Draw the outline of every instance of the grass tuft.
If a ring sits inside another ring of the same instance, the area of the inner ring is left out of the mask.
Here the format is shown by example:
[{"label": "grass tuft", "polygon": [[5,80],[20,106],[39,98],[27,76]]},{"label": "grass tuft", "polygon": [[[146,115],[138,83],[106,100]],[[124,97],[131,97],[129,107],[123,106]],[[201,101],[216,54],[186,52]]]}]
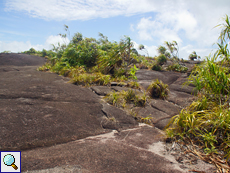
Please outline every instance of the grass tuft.
[{"label": "grass tuft", "polygon": [[151,82],[151,83],[147,89],[148,93],[149,93],[150,97],[155,98],[160,98],[165,99],[168,95],[169,92],[168,85],[163,83],[163,82],[158,80],[157,78],[156,80]]}]

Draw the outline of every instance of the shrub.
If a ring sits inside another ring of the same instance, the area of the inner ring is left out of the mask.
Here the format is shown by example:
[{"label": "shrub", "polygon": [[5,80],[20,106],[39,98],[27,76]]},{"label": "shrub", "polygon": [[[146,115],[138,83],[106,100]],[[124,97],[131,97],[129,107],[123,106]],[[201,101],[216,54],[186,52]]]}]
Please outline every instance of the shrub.
[{"label": "shrub", "polygon": [[157,64],[161,65],[162,66],[166,61],[167,63],[167,59],[165,55],[164,54],[160,54],[157,58]]},{"label": "shrub", "polygon": [[189,55],[189,59],[193,61],[196,59],[197,59],[197,55],[195,51],[194,51]]},{"label": "shrub", "polygon": [[160,65],[156,64],[154,64],[151,69],[157,71],[161,71],[162,69],[162,67]]},{"label": "shrub", "polygon": [[147,90],[150,96],[150,97],[155,98],[160,98],[165,99],[168,95],[169,91],[168,89],[168,85],[163,83],[164,82],[158,80],[158,79],[154,81],[152,81],[152,82],[149,86]]}]

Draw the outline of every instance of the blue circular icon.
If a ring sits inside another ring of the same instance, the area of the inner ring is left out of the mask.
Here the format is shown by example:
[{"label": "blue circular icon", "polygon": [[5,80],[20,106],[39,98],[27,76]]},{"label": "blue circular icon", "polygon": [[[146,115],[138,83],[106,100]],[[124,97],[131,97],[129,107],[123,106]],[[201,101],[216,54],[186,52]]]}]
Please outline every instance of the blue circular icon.
[{"label": "blue circular icon", "polygon": [[13,155],[9,154],[8,154],[6,155],[5,155],[3,160],[5,165],[10,166],[15,162],[15,159]]}]

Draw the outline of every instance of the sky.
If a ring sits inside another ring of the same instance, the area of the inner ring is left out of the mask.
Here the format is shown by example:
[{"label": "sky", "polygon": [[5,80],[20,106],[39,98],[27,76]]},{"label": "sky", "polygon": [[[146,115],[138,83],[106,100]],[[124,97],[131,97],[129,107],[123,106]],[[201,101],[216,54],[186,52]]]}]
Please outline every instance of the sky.
[{"label": "sky", "polygon": [[[188,59],[188,56],[194,51],[203,58],[215,50],[221,28],[214,27],[223,22],[222,20],[225,15],[230,15],[230,0],[159,0],[122,0],[0,0],[0,52],[6,51],[17,52],[28,50],[33,47],[37,50],[48,49],[52,49],[51,43],[55,45],[59,42],[61,43],[69,41],[75,33],[80,32],[85,37],[92,37],[98,39],[100,33],[108,37],[109,41],[115,41],[119,42],[124,36],[129,36],[133,42],[136,49],[140,43],[144,45],[150,56],[158,56],[157,47],[164,44],[165,41],[171,42],[175,40],[179,46],[179,58]],[[68,38],[64,40],[57,34],[65,34],[64,24],[69,27]],[[144,55],[145,51],[139,52]]]}]

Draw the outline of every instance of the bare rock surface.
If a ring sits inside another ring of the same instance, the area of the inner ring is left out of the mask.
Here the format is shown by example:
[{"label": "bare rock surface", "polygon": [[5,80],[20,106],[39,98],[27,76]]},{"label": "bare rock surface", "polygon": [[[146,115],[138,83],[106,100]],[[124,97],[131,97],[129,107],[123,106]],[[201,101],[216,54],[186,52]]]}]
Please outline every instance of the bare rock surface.
[{"label": "bare rock surface", "polygon": [[172,103],[165,100],[159,99],[152,99],[150,103],[151,106],[156,109],[160,111],[164,112],[170,116],[173,116],[179,113],[181,109],[182,108]]},{"label": "bare rock surface", "polygon": [[[40,72],[36,70],[37,65],[41,65],[46,61],[42,61],[43,58],[25,55],[25,59],[21,54],[7,54],[3,56],[1,54],[1,64],[0,69],[18,69],[9,71],[0,70],[0,125],[0,139],[5,139],[0,141],[0,150],[22,150],[45,146],[51,146],[59,143],[63,143],[83,138],[108,132],[109,128],[103,128],[101,121],[105,116],[102,111],[103,107],[98,96],[86,88],[81,87],[68,83],[66,79],[56,74]],[[6,66],[16,63],[14,62],[19,62],[19,66]],[[125,118],[122,119],[122,115],[120,115],[119,119],[125,121]],[[20,66],[28,63],[31,66]],[[127,121],[125,126],[129,126],[129,121]],[[118,120],[115,125],[120,126]],[[131,125],[134,125],[134,119]],[[4,63],[4,56],[6,61]]]},{"label": "bare rock surface", "polygon": [[164,71],[160,72],[161,71],[145,70],[138,70],[136,73],[136,75],[138,79],[138,81],[151,81],[157,79],[162,80],[164,83],[169,85],[176,81],[182,74],[181,73],[177,73],[168,71]]},{"label": "bare rock surface", "polygon": [[113,91],[110,87],[106,86],[93,86],[92,85],[91,90],[97,94],[97,95],[104,96],[108,94]]},{"label": "bare rock surface", "polygon": [[[46,61],[45,59],[37,56],[29,55],[20,53],[16,54],[8,53],[0,53],[0,66],[38,66],[45,63]],[[8,67],[6,68],[2,68],[5,69],[9,69]]]},{"label": "bare rock surface", "polygon": [[138,125],[138,124],[134,119],[134,118],[129,115],[124,111],[116,107],[112,106],[108,104],[103,104],[103,107],[102,112],[103,112],[105,116],[102,121],[102,124],[103,128],[107,129],[114,129],[118,131],[125,129],[132,128]]},{"label": "bare rock surface", "polygon": [[40,173],[51,172],[66,171],[68,168],[69,172],[73,171],[87,173],[96,172],[106,173],[111,172],[120,172],[141,173],[145,172],[168,173],[185,173],[194,168],[198,171],[205,171],[212,172],[213,166],[204,162],[195,164],[193,165],[188,163],[184,164],[178,162],[176,157],[167,152],[166,145],[162,142],[164,135],[159,129],[146,125],[140,125],[139,127],[131,129],[124,130],[120,132],[115,131],[115,130],[109,133],[96,136],[90,137],[75,141],[50,147],[36,149],[22,152],[22,163],[23,171],[31,173],[42,172]]}]

